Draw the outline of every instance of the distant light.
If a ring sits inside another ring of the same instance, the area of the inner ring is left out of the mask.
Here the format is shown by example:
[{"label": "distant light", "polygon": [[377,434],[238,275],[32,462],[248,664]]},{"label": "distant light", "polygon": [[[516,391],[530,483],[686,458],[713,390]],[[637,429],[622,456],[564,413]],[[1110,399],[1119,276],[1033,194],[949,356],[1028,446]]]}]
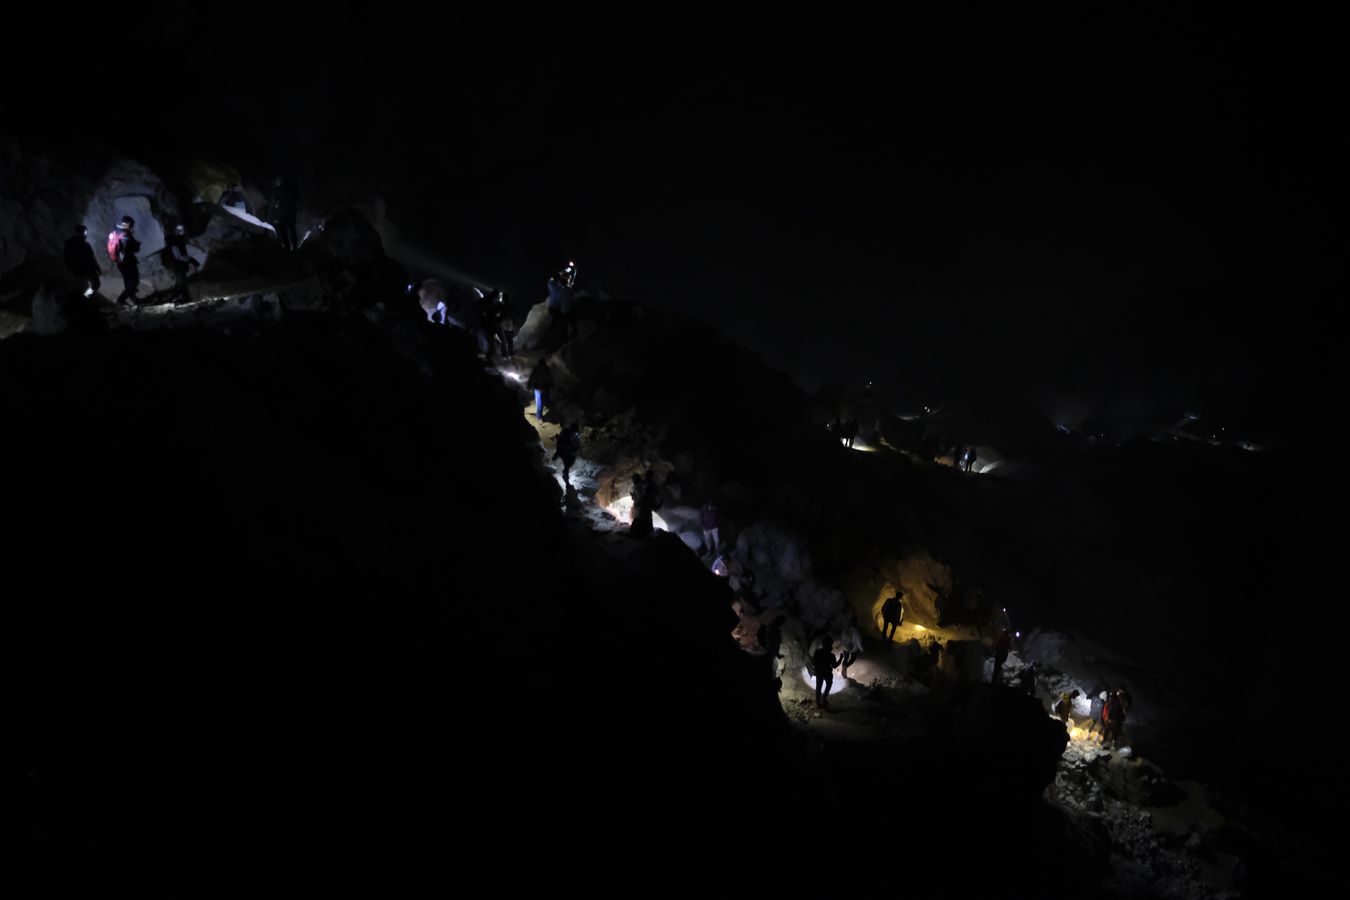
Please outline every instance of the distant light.
[{"label": "distant light", "polygon": [[1021,635],[1020,631],[1016,631],[1015,633],[1015,637],[1020,639]]},{"label": "distant light", "polygon": [[93,295],[94,290],[91,286],[84,291],[84,296],[87,298]]},{"label": "distant light", "polygon": [[922,632],[928,630],[924,626],[920,625],[915,625],[914,628],[917,631]]},{"label": "distant light", "polygon": [[521,373],[515,371],[503,370],[502,374],[506,377],[518,383],[524,383],[526,379]]}]

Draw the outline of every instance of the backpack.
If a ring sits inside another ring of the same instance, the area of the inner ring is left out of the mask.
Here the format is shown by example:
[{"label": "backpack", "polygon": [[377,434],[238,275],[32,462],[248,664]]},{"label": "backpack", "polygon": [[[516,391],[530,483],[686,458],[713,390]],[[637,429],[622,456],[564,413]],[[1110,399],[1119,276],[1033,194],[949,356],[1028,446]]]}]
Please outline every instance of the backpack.
[{"label": "backpack", "polygon": [[122,234],[118,230],[114,230],[108,235],[107,252],[110,259],[114,264],[121,262],[119,258],[121,249],[122,239]]}]

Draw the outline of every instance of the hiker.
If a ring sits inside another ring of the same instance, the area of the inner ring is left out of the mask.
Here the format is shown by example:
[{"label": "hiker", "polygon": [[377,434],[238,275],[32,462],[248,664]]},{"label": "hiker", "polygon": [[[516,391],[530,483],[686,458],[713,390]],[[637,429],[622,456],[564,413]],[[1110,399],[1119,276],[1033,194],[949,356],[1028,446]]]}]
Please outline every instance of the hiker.
[{"label": "hiker", "polygon": [[1073,700],[1081,694],[1076,688],[1070,691],[1062,692],[1052,707],[1052,711],[1054,715],[1062,719],[1066,726],[1072,726],[1072,722]]},{"label": "hiker", "polygon": [[509,305],[505,292],[499,289],[492,292],[492,302],[497,311],[498,334],[503,356],[507,359],[514,359],[514,341],[517,328],[516,322]]},{"label": "hiker", "polygon": [[844,446],[850,449],[854,448],[854,443],[859,431],[859,426],[856,418],[843,423],[843,434]]},{"label": "hiker", "polygon": [[1117,745],[1122,734],[1126,716],[1125,703],[1120,690],[1108,693],[1102,709],[1103,733],[1103,745],[1108,743],[1113,747]]},{"label": "hiker", "polygon": [[175,279],[173,290],[170,296],[170,303],[191,303],[191,297],[188,282],[189,268],[201,266],[197,260],[190,255],[188,251],[186,230],[184,225],[180,224],[175,227],[173,235],[169,241],[169,247]]},{"label": "hiker", "polygon": [[977,453],[973,445],[969,445],[965,447],[960,459],[960,468],[967,473],[971,472],[974,463],[977,457]]},{"label": "hiker", "polygon": [[107,250],[110,257],[123,277],[124,288],[115,301],[119,305],[125,301],[129,307],[135,307],[139,285],[139,267],[136,255],[141,248],[140,242],[135,238],[133,232],[135,221],[131,216],[127,215],[119,222],[114,231],[109,234]]},{"label": "hiker", "polygon": [[580,427],[574,423],[564,427],[557,438],[553,458],[561,460],[563,467],[563,477],[566,488],[571,489],[570,478],[570,469],[575,462],[579,453],[581,442]]},{"label": "hiker", "polygon": [[283,250],[292,251],[298,248],[296,233],[296,223],[298,204],[298,198],[294,189],[288,180],[281,176],[274,178],[271,205],[272,222]]},{"label": "hiker", "polygon": [[550,314],[551,330],[555,333],[561,331],[562,341],[576,334],[576,325],[573,308],[575,300],[574,291],[576,268],[574,263],[570,262],[563,269],[548,279],[548,310]]},{"label": "hiker", "polygon": [[661,506],[655,472],[649,469],[645,476],[634,477],[632,491],[633,517],[629,532],[634,536],[645,537],[653,532],[653,512]]},{"label": "hiker", "polygon": [[861,635],[857,625],[856,617],[850,616],[848,622],[842,630],[840,637],[841,660],[840,664],[842,676],[847,680],[849,666],[859,658],[863,648]]},{"label": "hiker", "polygon": [[700,518],[703,543],[707,552],[715,552],[719,549],[720,539],[718,520],[718,511],[711,498],[700,508]]},{"label": "hiker", "polygon": [[1012,644],[1012,637],[1009,631],[1001,628],[994,642],[994,665],[991,680],[991,684],[1001,684],[1002,670],[1010,652]]},{"label": "hiker", "polygon": [[896,631],[903,622],[903,608],[901,597],[903,592],[898,591],[884,601],[882,608],[883,630],[883,638],[888,644],[892,642]]},{"label": "hiker", "polygon": [[832,639],[827,635],[822,639],[820,647],[812,655],[813,672],[816,679],[815,694],[817,707],[828,708],[828,699],[833,679],[833,670],[841,661],[832,654]]},{"label": "hiker", "polygon": [[757,633],[757,641],[759,645],[769,658],[772,677],[776,680],[781,676],[781,661],[784,657],[781,652],[782,628],[786,621],[786,616],[779,615],[771,622],[761,623]]},{"label": "hiker", "polygon": [[543,422],[543,410],[546,405],[551,407],[550,393],[554,384],[552,373],[548,366],[546,357],[541,357],[532,371],[527,381],[527,386],[534,394],[537,420]]},{"label": "hiker", "polygon": [[1098,733],[1105,737],[1105,729],[1103,717],[1105,702],[1108,696],[1108,692],[1104,685],[1099,684],[1089,692],[1090,703],[1089,720],[1086,731],[1090,734]]},{"label": "hiker", "polygon": [[492,294],[486,294],[475,288],[479,296],[474,306],[475,333],[479,351],[488,361],[492,361],[499,328],[499,308]]},{"label": "hiker", "polygon": [[1038,662],[1032,662],[1021,669],[1016,677],[1016,681],[1018,688],[1029,695],[1034,696],[1036,687],[1036,678],[1039,666]]},{"label": "hiker", "polygon": [[66,267],[72,276],[84,283],[83,292],[85,297],[90,297],[98,291],[101,285],[101,272],[93,249],[87,241],[87,227],[82,224],[76,226],[75,232],[65,242],[64,254]]}]

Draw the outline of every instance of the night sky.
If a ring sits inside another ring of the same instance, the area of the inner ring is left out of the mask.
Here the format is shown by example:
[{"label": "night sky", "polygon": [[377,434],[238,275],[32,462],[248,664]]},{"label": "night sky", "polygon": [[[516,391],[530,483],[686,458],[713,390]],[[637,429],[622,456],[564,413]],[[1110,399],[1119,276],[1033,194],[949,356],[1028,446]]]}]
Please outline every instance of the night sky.
[{"label": "night sky", "polygon": [[[257,21],[231,28],[182,8],[149,14],[122,51],[134,90],[155,98],[131,128],[99,130],[104,141],[146,157],[185,152],[232,159],[260,179],[281,168],[311,179],[354,179],[382,192],[399,231],[458,268],[513,291],[518,302],[542,300],[545,274],[567,257],[579,261],[584,287],[689,311],[712,321],[808,386],[875,379],[901,407],[960,397],[1028,396],[1054,412],[1096,411],[1128,424],[1192,409],[1259,432],[1300,433],[1319,409],[1335,343],[1325,321],[1340,301],[1345,243],[1339,215],[1344,185],[1336,61],[1322,23],[1218,18],[1184,7],[1154,18],[993,18],[971,12],[943,21],[856,22],[850,35],[804,25],[792,34],[673,17],[568,23],[568,30],[474,27],[330,12],[322,24]],[[18,102],[36,116],[48,102],[42,88]],[[73,73],[53,72],[45,87],[65,95]],[[92,93],[94,81],[81,71],[75,90]]]}]

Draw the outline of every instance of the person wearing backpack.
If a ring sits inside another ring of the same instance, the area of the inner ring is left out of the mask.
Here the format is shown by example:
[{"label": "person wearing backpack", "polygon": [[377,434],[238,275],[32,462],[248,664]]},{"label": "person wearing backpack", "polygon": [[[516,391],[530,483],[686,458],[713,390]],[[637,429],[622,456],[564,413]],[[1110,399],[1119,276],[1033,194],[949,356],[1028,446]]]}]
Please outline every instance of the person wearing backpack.
[{"label": "person wearing backpack", "polygon": [[1125,702],[1121,691],[1117,690],[1110,693],[1107,698],[1102,711],[1103,727],[1103,744],[1117,745],[1122,733],[1126,715]]},{"label": "person wearing backpack", "polygon": [[107,248],[110,260],[115,264],[122,276],[124,283],[124,288],[115,301],[120,305],[125,300],[129,307],[135,307],[139,285],[139,267],[136,255],[141,249],[140,243],[133,235],[135,220],[128,214],[119,222],[114,231],[109,234]]}]

